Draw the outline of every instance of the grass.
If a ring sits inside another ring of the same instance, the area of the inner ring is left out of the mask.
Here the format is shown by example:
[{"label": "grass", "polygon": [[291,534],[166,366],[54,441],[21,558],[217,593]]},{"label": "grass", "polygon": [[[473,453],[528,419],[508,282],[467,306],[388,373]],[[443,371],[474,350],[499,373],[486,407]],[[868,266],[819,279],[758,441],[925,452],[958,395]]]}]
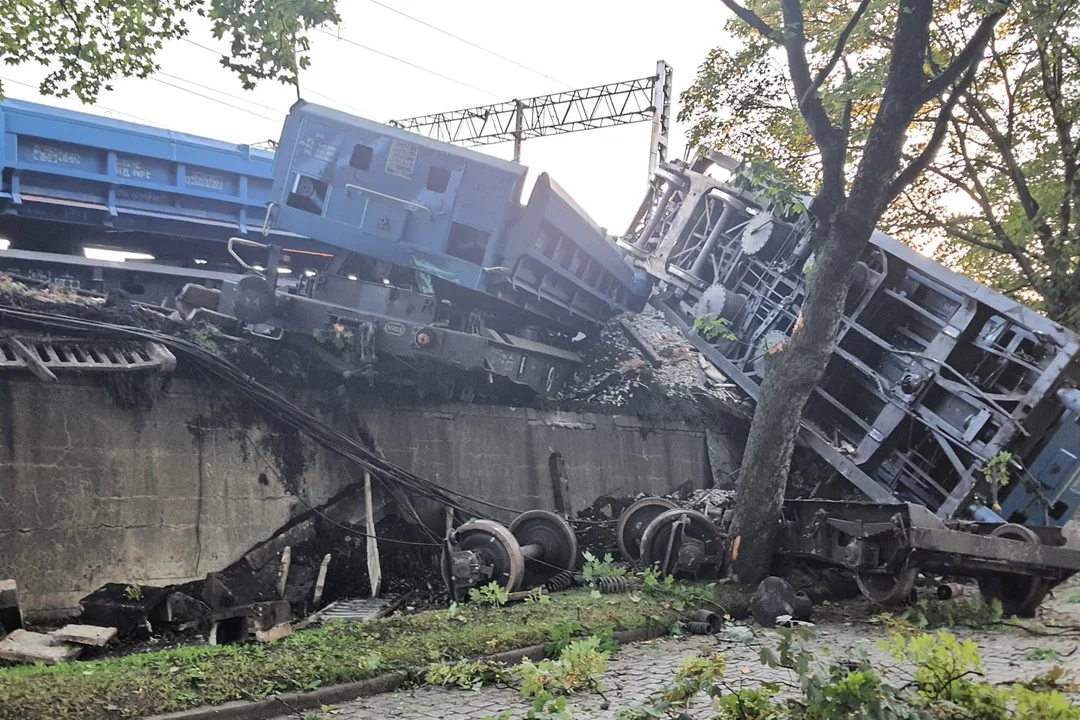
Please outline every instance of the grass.
[{"label": "grass", "polygon": [[[679,601],[659,595],[612,594],[596,597],[587,589],[552,594],[550,603],[521,604],[499,608],[466,606],[453,616],[446,610],[392,618],[361,624],[340,623],[298,633],[278,643],[189,647],[97,661],[59,665],[0,668],[0,719],[17,718],[110,718],[143,716],[238,700],[258,700],[277,693],[311,690],[321,686],[365,679],[390,671],[415,669],[439,661],[450,661],[544,643],[561,627],[572,626],[582,634],[653,626],[668,629],[687,608]],[[748,596],[738,589],[725,587],[718,601],[737,608],[746,604]]]}]

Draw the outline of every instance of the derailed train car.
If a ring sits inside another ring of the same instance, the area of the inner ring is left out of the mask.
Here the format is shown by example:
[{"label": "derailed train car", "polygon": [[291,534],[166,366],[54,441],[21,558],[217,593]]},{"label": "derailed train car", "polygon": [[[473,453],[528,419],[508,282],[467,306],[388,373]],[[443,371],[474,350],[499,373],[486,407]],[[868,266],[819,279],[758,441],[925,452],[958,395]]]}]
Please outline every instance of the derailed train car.
[{"label": "derailed train car", "polygon": [[576,334],[593,330],[616,313],[643,308],[649,288],[595,223],[545,174],[540,175],[524,208],[520,203],[525,167],[303,101],[294,105],[285,124],[274,162],[272,191],[264,228],[318,239],[336,250],[333,263],[302,280],[294,293],[277,293],[273,259],[262,283],[247,277],[245,286],[226,284],[217,311],[238,315],[245,324],[303,336],[319,333],[349,334],[349,350],[336,353],[337,366],[347,375],[370,363],[379,353],[405,360],[410,367],[432,360],[466,371],[471,377],[498,376],[543,394],[551,394],[574,369],[578,358],[569,350]]},{"label": "derailed train car", "polygon": [[274,185],[267,218],[267,227],[317,238],[346,251],[429,274],[433,280],[478,293],[502,314],[523,308],[553,330],[592,327],[619,312],[642,307],[647,293],[643,285],[633,293],[634,273],[600,229],[546,173],[540,174],[524,209],[519,200],[528,168],[311,103],[297,102],[286,120],[274,164]]},{"label": "derailed train car", "polygon": [[[520,202],[527,168],[313,104],[297,102],[287,118],[276,153],[25,102],[5,101],[0,107],[0,231],[10,248],[0,247],[0,270],[89,290],[123,289],[136,300],[170,306],[183,287],[178,308],[218,322],[232,318],[255,335],[311,342],[313,335],[330,339],[314,348],[337,371],[409,382],[446,377],[438,368],[462,370],[464,391],[498,377],[543,394],[554,392],[579,361],[569,348],[574,335],[591,332],[614,314],[643,307],[649,284],[625,262],[608,237],[546,173],[539,176],[526,205]],[[146,260],[122,263],[81,256],[89,248],[135,253]],[[249,273],[242,285],[240,262]]]},{"label": "derailed train car", "polygon": [[[866,597],[895,603],[908,598],[919,569],[978,577],[984,594],[1001,600],[1009,612],[1033,612],[1051,587],[1080,569],[1080,553],[1061,530],[1080,506],[1080,338],[1057,323],[925,257],[877,231],[857,262],[831,359],[804,412],[801,439],[862,492],[866,501],[788,500],[780,553],[845,566],[854,570]],[[688,165],[677,161],[661,167],[633,230],[620,243],[659,286],[651,301],[752,399],[760,391],[767,349],[788,335],[799,317],[814,259],[809,242],[812,212],[784,217],[746,182],[718,179],[712,171],[737,169],[732,160],[709,154]],[[691,521],[673,515],[691,548],[697,545]],[[702,332],[700,318],[718,322],[724,332]]]},{"label": "derailed train car", "polygon": [[[858,262],[832,358],[804,413],[806,440],[871,499],[897,498],[925,506],[943,518],[961,516],[1011,522],[1061,525],[1074,515],[1080,502],[1076,392],[1080,338],[1057,323],[929,259],[883,233],[876,232]],[[809,215],[781,218],[751,190],[711,177],[700,162],[693,168],[677,163],[662,168],[657,198],[639,233],[623,242],[642,268],[664,285],[662,307],[688,332],[699,316],[722,318],[734,339],[720,337],[708,343],[709,354],[748,394],[755,395],[762,378],[764,348],[788,334],[797,319],[814,259],[809,246]],[[983,468],[1010,452],[1008,485],[992,487]],[[1000,502],[1000,515],[990,508]]]}]

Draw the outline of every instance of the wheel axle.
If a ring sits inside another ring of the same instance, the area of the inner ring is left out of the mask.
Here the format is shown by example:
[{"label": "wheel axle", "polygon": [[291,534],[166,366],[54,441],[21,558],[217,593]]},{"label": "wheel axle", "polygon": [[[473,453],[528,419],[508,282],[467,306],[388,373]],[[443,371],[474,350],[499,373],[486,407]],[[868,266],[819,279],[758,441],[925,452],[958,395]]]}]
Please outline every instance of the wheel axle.
[{"label": "wheel axle", "polygon": [[573,530],[563,518],[547,510],[533,510],[520,514],[508,527],[491,520],[477,520],[469,522],[450,532],[445,540],[442,561],[443,576],[452,600],[464,600],[471,589],[493,582],[512,592],[541,585],[561,572],[572,570],[577,561],[578,547]]}]

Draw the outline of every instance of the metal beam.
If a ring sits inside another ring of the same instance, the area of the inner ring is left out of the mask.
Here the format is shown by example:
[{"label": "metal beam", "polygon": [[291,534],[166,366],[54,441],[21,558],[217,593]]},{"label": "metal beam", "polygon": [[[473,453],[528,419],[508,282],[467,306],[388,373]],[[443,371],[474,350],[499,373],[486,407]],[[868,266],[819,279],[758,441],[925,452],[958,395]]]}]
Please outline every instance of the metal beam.
[{"label": "metal beam", "polygon": [[467,146],[477,146],[513,141],[515,145],[515,160],[520,159],[520,145],[525,139],[643,122],[652,122],[649,175],[665,160],[670,130],[672,87],[672,69],[663,61],[658,61],[656,74],[648,77],[448,112],[390,121],[391,125],[435,139]]}]

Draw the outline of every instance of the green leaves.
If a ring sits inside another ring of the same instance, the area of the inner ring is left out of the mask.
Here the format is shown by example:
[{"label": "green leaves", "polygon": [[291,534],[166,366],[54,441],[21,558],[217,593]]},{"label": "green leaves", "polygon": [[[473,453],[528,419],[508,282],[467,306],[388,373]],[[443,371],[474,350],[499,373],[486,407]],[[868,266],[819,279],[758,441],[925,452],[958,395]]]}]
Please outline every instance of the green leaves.
[{"label": "green leaves", "polygon": [[493,607],[501,607],[507,603],[509,599],[509,594],[506,589],[497,583],[492,582],[480,587],[470,589],[469,597],[472,602]]},{"label": "green leaves", "polygon": [[546,659],[537,664],[526,658],[517,668],[522,680],[521,694],[526,697],[542,698],[566,694],[581,690],[604,691],[605,686],[597,677],[606,671],[610,651],[602,648],[605,641],[602,637],[594,635],[587,638],[572,640],[563,647],[557,659]]},{"label": "green leaves", "polygon": [[715,313],[707,313],[696,318],[693,326],[692,331],[700,336],[707,341],[711,342],[718,339],[722,339],[733,341],[737,339],[735,335],[729,331],[730,322],[727,319],[720,317]]},{"label": "green leaves", "polygon": [[442,686],[454,686],[464,689],[477,690],[486,685],[510,683],[511,677],[510,669],[503,663],[488,660],[462,661],[451,665],[439,663],[430,666],[425,676],[425,681],[430,684]]},{"label": "green leaves", "polygon": [[584,560],[582,574],[584,579],[587,583],[591,583],[599,577],[621,577],[627,574],[627,568],[615,565],[613,557],[611,553],[607,553],[602,560],[598,558],[588,551],[584,551],[582,556]]},{"label": "green leaves", "polygon": [[0,56],[7,65],[34,63],[50,68],[39,88],[43,94],[65,97],[74,95],[85,103],[94,102],[101,91],[112,89],[111,82],[118,77],[147,77],[157,70],[156,55],[166,41],[186,36],[188,29],[183,15],[198,7],[202,0],[8,0],[0,5]]},{"label": "green leaves", "polygon": [[1008,467],[1009,463],[1012,458],[1012,453],[1005,451],[1001,451],[987,462],[983,469],[983,475],[992,488],[998,489],[1008,485],[1009,479],[1009,471]]},{"label": "green leaves", "polygon": [[158,70],[157,55],[166,42],[189,35],[186,17],[193,13],[211,18],[213,37],[231,41],[229,54],[221,56],[221,64],[237,74],[244,89],[252,89],[260,80],[273,80],[298,86],[300,71],[310,65],[308,32],[341,22],[333,0],[9,0],[0,4],[0,56],[7,65],[38,64],[50,68],[39,88],[42,94],[63,97],[73,95],[86,104],[95,102],[102,91],[111,90],[114,79],[125,77],[147,78]]},{"label": "green leaves", "polygon": [[260,80],[274,80],[299,87],[299,71],[310,66],[308,31],[340,23],[340,18],[336,9],[336,0],[210,0],[208,15],[213,21],[213,37],[230,39],[230,54],[221,58],[221,64],[238,75],[244,89],[253,89]]}]

